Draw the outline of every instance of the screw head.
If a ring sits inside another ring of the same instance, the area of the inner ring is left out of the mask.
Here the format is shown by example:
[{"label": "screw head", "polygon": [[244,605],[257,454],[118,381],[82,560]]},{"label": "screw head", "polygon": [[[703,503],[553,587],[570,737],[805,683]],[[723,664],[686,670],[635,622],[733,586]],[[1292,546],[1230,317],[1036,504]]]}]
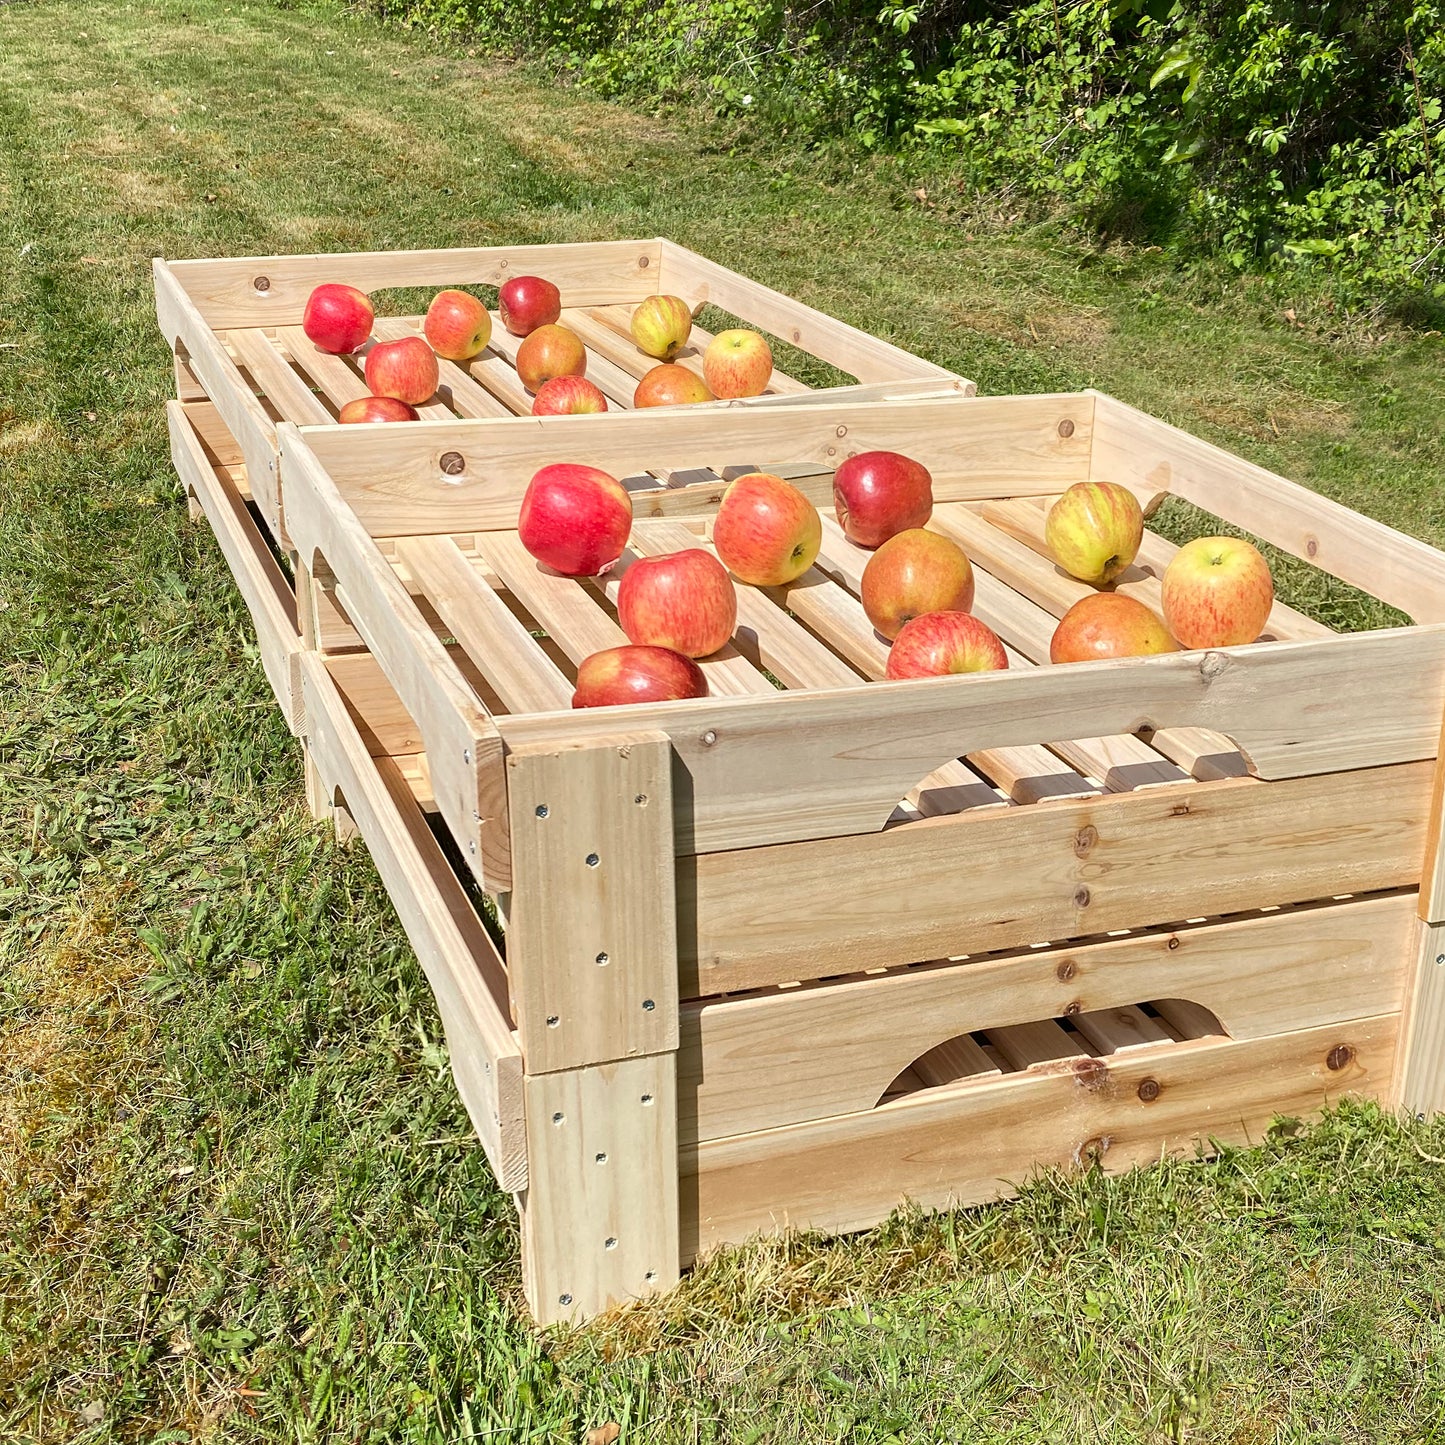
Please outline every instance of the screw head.
[{"label": "screw head", "polygon": [[640,793],[635,796],[634,801],[635,805],[643,807],[647,806],[649,799],[647,794]]},{"label": "screw head", "polygon": [[1161,1087],[1157,1080],[1150,1078],[1145,1078],[1138,1086],[1137,1095],[1141,1102],[1150,1103],[1158,1099],[1161,1092]]},{"label": "screw head", "polygon": [[600,862],[600,856],[595,853],[590,853],[586,856],[585,863],[590,868],[595,868],[599,866]]},{"label": "screw head", "polygon": [[609,954],[605,951],[596,954],[595,962],[599,966],[607,966],[610,961]]},{"label": "screw head", "polygon": [[555,1028],[559,1026],[560,1022],[560,1017],[556,1015],[551,1015],[546,1017],[546,1023],[549,1028]]},{"label": "screw head", "polygon": [[640,1102],[644,1107],[651,1106],[654,1102],[654,1096],[650,1093],[644,1093],[640,1098]]},{"label": "screw head", "polygon": [[1065,418],[1058,423],[1057,431],[1059,436],[1066,439],[1072,436],[1075,430],[1075,424],[1070,418]]},{"label": "screw head", "polygon": [[258,275],[253,280],[253,287],[259,293],[265,293],[269,292],[271,285],[270,278],[264,275]]},{"label": "screw head", "polygon": [[595,1162],[599,1165],[605,1165],[608,1157],[605,1152],[598,1152],[595,1157]]},{"label": "screw head", "polygon": [[701,736],[700,740],[703,746],[710,747],[714,745],[717,741],[717,734],[715,730],[707,729]]},{"label": "screw head", "polygon": [[556,1126],[562,1125],[565,1121],[565,1115],[559,1111],[552,1114],[552,1123]]},{"label": "screw head", "polygon": [[570,1293],[564,1293],[559,1296],[559,1304],[563,1306],[570,1306],[573,1298]]},{"label": "screw head", "polygon": [[643,1010],[650,1012],[655,1009],[655,1001],[649,998],[643,1000],[642,1005]]},{"label": "screw head", "polygon": [[545,804],[540,804],[535,809],[535,816],[540,819],[549,816],[549,807]]},{"label": "screw head", "polygon": [[465,469],[465,460],[459,452],[449,450],[440,457],[439,464],[441,471],[445,474],[451,476],[460,475]]},{"label": "screw head", "polygon": [[617,1247],[618,1241],[616,1237],[608,1237],[604,1242],[605,1249],[609,1250],[613,1250]]},{"label": "screw head", "polygon": [[1344,1069],[1354,1060],[1355,1051],[1352,1046],[1345,1044],[1339,1044],[1332,1049],[1326,1059],[1327,1067],[1332,1071],[1339,1071]]}]

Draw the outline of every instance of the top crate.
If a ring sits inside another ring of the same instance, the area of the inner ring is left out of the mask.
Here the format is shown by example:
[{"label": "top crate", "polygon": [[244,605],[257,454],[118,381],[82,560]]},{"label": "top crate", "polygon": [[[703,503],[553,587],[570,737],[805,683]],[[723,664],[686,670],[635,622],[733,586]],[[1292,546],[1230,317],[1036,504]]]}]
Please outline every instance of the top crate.
[{"label": "top crate", "polygon": [[[588,350],[587,373],[617,409],[629,410],[636,381],[657,361],[636,349],[628,332],[635,304],[654,294],[676,294],[693,306],[710,305],[853,378],[855,385],[829,388],[827,394],[862,399],[975,393],[973,383],[670,242],[654,239],[572,244],[154,262],[159,325],[175,352],[179,400],[210,403],[240,450],[252,498],[276,543],[287,546],[275,427],[278,420],[307,425],[334,423],[338,407],[367,392],[356,358],[318,352],[300,328],[311,289],[326,282],[350,284],[370,293],[395,288],[499,285],[514,275],[540,274],[560,287],[564,322],[582,338]],[[532,400],[513,369],[519,341],[497,323],[490,347],[469,364],[440,361],[441,383],[434,401],[418,409],[428,419],[482,418],[529,414]],[[814,394],[807,385],[778,368],[764,397],[718,406],[779,404]],[[421,315],[379,317],[373,334],[378,341],[421,333]],[[697,370],[710,335],[697,326],[678,362]]]}]

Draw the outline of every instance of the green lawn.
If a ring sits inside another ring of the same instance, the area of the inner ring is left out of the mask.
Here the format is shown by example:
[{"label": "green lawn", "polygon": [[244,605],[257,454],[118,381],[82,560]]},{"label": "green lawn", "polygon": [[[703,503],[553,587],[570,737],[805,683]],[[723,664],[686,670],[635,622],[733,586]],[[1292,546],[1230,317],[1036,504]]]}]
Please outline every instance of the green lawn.
[{"label": "green lawn", "polygon": [[[746,145],[687,119],[654,120],[332,10],[244,0],[0,3],[0,1147],[0,1442],[575,1440],[611,1419],[628,1441],[1414,1442],[1445,1438],[1445,1133],[1353,1107],[1207,1164],[1172,1162],[1123,1178],[1045,1178],[997,1208],[893,1222],[855,1240],[770,1243],[716,1258],[667,1300],[569,1337],[537,1337],[521,1317],[516,1230],[453,1093],[432,1000],[363,850],[341,850],[304,812],[298,756],[267,693],[242,607],[206,528],[189,524],[169,468],[161,405],[172,378],[151,310],[148,258],[668,235],[974,377],[987,392],[1099,386],[1438,543],[1445,542],[1441,340],[1344,325],[1308,302],[1205,276],[1177,278],[1156,255],[1092,251],[1045,227],[1025,234],[967,212],[944,176]],[[1312,599],[1340,623],[1368,618],[1344,595]]]}]

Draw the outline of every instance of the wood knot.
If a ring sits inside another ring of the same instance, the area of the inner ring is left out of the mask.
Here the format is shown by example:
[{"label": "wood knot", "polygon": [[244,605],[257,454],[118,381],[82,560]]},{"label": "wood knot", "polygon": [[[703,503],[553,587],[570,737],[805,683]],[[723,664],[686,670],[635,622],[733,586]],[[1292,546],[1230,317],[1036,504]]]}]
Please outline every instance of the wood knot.
[{"label": "wood knot", "polygon": [[1074,1152],[1074,1159],[1077,1166],[1084,1167],[1099,1163],[1107,1153],[1113,1141],[1110,1136],[1095,1136],[1081,1142]]},{"label": "wood knot", "polygon": [[1111,1086],[1112,1080],[1108,1066],[1097,1058],[1085,1057],[1074,1062],[1072,1071],[1076,1082],[1080,1087],[1096,1092]]},{"label": "wood knot", "polygon": [[1341,1071],[1351,1064],[1355,1058],[1355,1049],[1347,1044],[1338,1044],[1327,1055],[1326,1061],[1327,1067],[1332,1071]]},{"label": "wood knot", "polygon": [[1062,982],[1069,982],[1077,975],[1077,965],[1072,959],[1064,959],[1057,964],[1056,971],[1056,977]]},{"label": "wood knot", "polygon": [[1074,843],[1074,850],[1077,856],[1082,857],[1089,853],[1098,841],[1099,834],[1093,825],[1086,825],[1076,833]]},{"label": "wood knot", "polygon": [[1319,547],[1319,543],[1317,538],[1313,536],[1307,536],[1305,547],[1307,557],[1313,559],[1318,555]]},{"label": "wood knot", "polygon": [[1073,1018],[1077,1017],[1082,1011],[1082,1006],[1081,1002],[1077,1000],[1073,1000],[1066,1005],[1063,1011],[1063,1017]]},{"label": "wood knot", "polygon": [[445,474],[451,476],[460,475],[465,469],[465,460],[459,452],[449,451],[441,455],[439,462],[440,470]]},{"label": "wood knot", "polygon": [[1090,890],[1085,886],[1080,886],[1075,892],[1073,896],[1073,901],[1076,908],[1081,909],[1088,907],[1091,901],[1091,897]]},{"label": "wood knot", "polygon": [[1058,435],[1062,438],[1066,439],[1072,436],[1075,430],[1075,424],[1073,420],[1068,418],[1064,418],[1058,424],[1057,429]]},{"label": "wood knot", "polygon": [[1229,665],[1229,658],[1221,652],[1211,651],[1206,653],[1199,663],[1199,673],[1206,682],[1211,681],[1225,671]]},{"label": "wood knot", "polygon": [[650,258],[644,255],[639,258],[639,269],[648,269],[650,266]]}]

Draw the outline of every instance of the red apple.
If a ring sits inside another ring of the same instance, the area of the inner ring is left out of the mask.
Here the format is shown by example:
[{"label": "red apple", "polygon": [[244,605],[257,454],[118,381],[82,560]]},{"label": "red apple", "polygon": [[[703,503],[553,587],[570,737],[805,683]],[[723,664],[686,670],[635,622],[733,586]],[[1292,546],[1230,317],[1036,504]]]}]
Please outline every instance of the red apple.
[{"label": "red apple", "polygon": [[437,359],[430,346],[421,337],[409,336],[394,341],[377,343],[367,353],[364,366],[366,385],[375,396],[391,397],[414,406],[427,402],[435,393],[439,379]]},{"label": "red apple", "polygon": [[586,349],[580,338],[568,328],[554,324],[546,324],[531,332],[518,348],[515,362],[517,373],[527,390],[534,393],[546,382],[557,377],[568,376],[581,377],[586,370]]},{"label": "red apple", "polygon": [[755,331],[744,329],[732,329],[718,333],[708,345],[703,358],[704,377],[714,396],[721,399],[745,398],[762,394],[770,381],[773,368],[772,353],[765,339]]},{"label": "red apple", "polygon": [[1126,570],[1136,557],[1143,535],[1144,520],[1138,500],[1128,488],[1109,482],[1083,482],[1071,486],[1051,505],[1045,520],[1045,541],[1056,562],[1070,575],[1095,585],[1106,585]]},{"label": "red apple", "polygon": [[821,547],[822,527],[820,516],[811,501],[797,488],[781,478],[765,473],[750,473],[736,479],[726,488],[713,524],[712,539],[718,556],[740,581],[757,586],[780,585],[795,580],[813,564]]},{"label": "red apple", "polygon": [[349,285],[329,283],[317,286],[311,293],[303,313],[302,327],[305,334],[320,350],[335,354],[349,354],[363,345],[370,335],[375,316],[371,301],[365,293]]},{"label": "red apple", "polygon": [[544,467],[533,476],[522,499],[518,524],[519,537],[526,550],[539,561],[568,577],[592,576],[611,569],[622,552],[631,529],[632,507],[630,496],[615,478],[595,467],[564,463]]},{"label": "red apple", "polygon": [[930,473],[922,464],[897,452],[867,451],[846,459],[834,473],[834,502],[838,522],[850,540],[863,547],[876,548],[899,532],[923,527],[930,518],[933,504]]},{"label": "red apple", "polygon": [[954,611],[938,611],[915,617],[904,624],[889,652],[886,675],[891,680],[937,676],[956,673],[1002,670],[1009,666],[1002,642],[988,626],[969,613]]},{"label": "red apple", "polygon": [[540,327],[558,322],[561,310],[560,290],[552,283],[537,276],[520,276],[508,280],[499,288],[499,313],[505,328],[515,336],[525,337]]},{"label": "red apple", "polygon": [[641,379],[635,391],[633,401],[634,407],[640,409],[651,407],[698,403],[715,399],[702,378],[686,367],[676,364],[665,364],[651,368]]},{"label": "red apple", "polygon": [[1162,579],[1163,616],[1173,636],[1186,649],[1223,647],[1253,642],[1259,637],[1268,620],[1275,594],[1268,564],[1256,548],[1242,538],[1206,537],[1189,542],[1174,555]]},{"label": "red apple", "polygon": [[633,312],[629,329],[633,339],[643,353],[668,362],[687,343],[692,327],[692,310],[685,301],[675,296],[655,295],[645,299]]},{"label": "red apple", "polygon": [[537,392],[532,407],[532,415],[594,414],[606,412],[608,408],[606,397],[594,383],[580,376],[559,376],[544,382]]},{"label": "red apple", "polygon": [[418,414],[413,407],[392,397],[368,396],[350,401],[343,405],[338,412],[338,422],[344,424],[413,421],[419,420]]},{"label": "red apple", "polygon": [[631,645],[613,648],[590,655],[579,664],[572,706],[578,708],[701,698],[709,695],[705,674],[693,660],[663,647]]},{"label": "red apple", "polygon": [[1111,592],[1097,592],[1084,597],[1067,610],[1054,631],[1050,645],[1050,662],[1067,663],[1175,652],[1177,648],[1160,618],[1148,607],[1131,597]]},{"label": "red apple", "polygon": [[622,576],[616,600],[618,620],[630,640],[636,644],[665,647],[694,658],[710,655],[726,645],[736,626],[737,602],[734,584],[722,564],[710,553],[693,547],[670,555],[643,558],[632,562]]},{"label": "red apple", "polygon": [[946,537],[916,527],[893,535],[867,561],[861,578],[860,599],[870,622],[885,638],[894,639],[909,620],[931,612],[969,612],[973,604],[975,584],[970,560],[958,545]]},{"label": "red apple", "polygon": [[484,305],[474,296],[460,290],[442,290],[434,297],[427,311],[424,326],[425,336],[437,355],[453,361],[466,361],[478,355],[489,343],[492,327],[491,317]]}]

